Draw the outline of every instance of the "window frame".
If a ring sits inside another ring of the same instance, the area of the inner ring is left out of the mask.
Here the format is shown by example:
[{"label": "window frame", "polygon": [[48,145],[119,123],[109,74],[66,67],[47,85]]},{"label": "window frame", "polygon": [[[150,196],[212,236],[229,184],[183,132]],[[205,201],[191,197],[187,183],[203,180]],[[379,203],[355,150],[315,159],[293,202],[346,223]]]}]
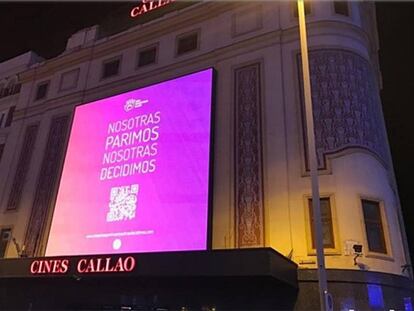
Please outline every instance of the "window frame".
[{"label": "window frame", "polygon": [[[63,72],[60,76],[59,87],[58,91],[60,92],[64,92],[70,90],[76,89],[77,88],[80,76],[80,67],[77,68]],[[76,75],[76,82],[69,86],[64,88],[63,85],[63,81],[64,77],[73,73]]]},{"label": "window frame", "polygon": [[[332,11],[335,16],[340,16],[344,18],[351,18],[351,9],[350,2],[348,1],[337,1],[333,0],[332,3]],[[337,12],[335,8],[335,3],[337,3],[338,2],[342,2],[346,3],[347,7],[347,15],[342,14]]]},{"label": "window frame", "polygon": [[[136,53],[136,64],[135,68],[138,69],[140,69],[145,68],[149,66],[158,64],[159,47],[159,43],[158,42],[150,45],[147,45],[138,49]],[[140,63],[140,54],[145,51],[152,49],[154,48],[155,50],[155,59],[153,63],[150,63],[143,65],[140,66],[139,61]]]},{"label": "window frame", "polygon": [[[177,35],[175,41],[175,57],[180,57],[200,50],[201,38],[201,29],[199,28]],[[191,50],[180,53],[178,53],[179,41],[184,38],[196,34],[197,36],[197,41],[196,48]]]},{"label": "window frame", "polygon": [[[331,221],[331,226],[333,238],[334,247],[324,247],[324,251],[325,255],[341,255],[341,248],[338,227],[337,219],[336,206],[335,202],[334,195],[330,193],[328,194],[323,193],[319,195],[321,200],[325,199],[329,200],[330,207]],[[310,204],[313,195],[308,194],[304,196],[305,221],[307,248],[307,254],[310,256],[316,256],[316,248],[313,247],[313,234],[312,221],[313,215],[311,215],[312,207]]]},{"label": "window frame", "polygon": [[[122,55],[119,55],[109,58],[106,59],[101,62],[101,68],[100,77],[100,81],[107,80],[116,77],[120,76],[122,69]],[[104,69],[107,64],[112,62],[115,61],[119,61],[119,65],[117,73],[109,76],[104,76],[105,69],[104,71]]]},{"label": "window frame", "polygon": [[[359,199],[361,225],[363,234],[364,244],[363,254],[367,257],[377,258],[389,260],[393,261],[391,244],[389,232],[388,223],[385,211],[384,204],[383,200],[374,197],[364,196],[360,196]],[[369,201],[378,203],[383,236],[385,248],[386,253],[370,250],[364,212],[363,201]]]},{"label": "window frame", "polygon": [[[36,91],[34,95],[34,101],[39,101],[46,100],[48,97],[50,85],[51,80],[46,80],[41,82],[40,82],[37,84]],[[46,85],[46,89],[45,96],[40,98],[37,98],[38,93],[39,91],[39,87]]]}]

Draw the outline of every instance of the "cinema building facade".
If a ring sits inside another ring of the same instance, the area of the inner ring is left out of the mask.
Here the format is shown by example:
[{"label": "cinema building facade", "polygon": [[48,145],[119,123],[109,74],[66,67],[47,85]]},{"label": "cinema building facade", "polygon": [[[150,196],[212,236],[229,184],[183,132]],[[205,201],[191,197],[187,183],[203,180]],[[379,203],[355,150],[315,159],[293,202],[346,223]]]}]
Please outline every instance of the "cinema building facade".
[{"label": "cinema building facade", "polygon": [[[147,8],[131,6],[102,25],[86,28],[70,36],[64,53],[46,61],[31,51],[0,64],[0,202],[1,212],[0,309],[153,310],[318,310],[319,302],[310,199],[311,195],[302,94],[297,13],[293,2],[232,2],[202,1],[198,3],[146,1]],[[374,4],[367,2],[322,2],[310,2],[307,7],[311,76],[328,286],[336,310],[412,310],[413,287],[406,238],[379,97],[381,85]]]}]

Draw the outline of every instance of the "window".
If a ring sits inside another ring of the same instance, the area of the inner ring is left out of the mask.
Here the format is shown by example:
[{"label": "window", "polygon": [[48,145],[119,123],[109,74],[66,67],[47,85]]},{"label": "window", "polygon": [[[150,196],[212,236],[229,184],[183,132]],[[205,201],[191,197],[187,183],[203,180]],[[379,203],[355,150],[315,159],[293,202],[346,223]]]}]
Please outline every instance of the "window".
[{"label": "window", "polygon": [[13,119],[14,112],[15,108],[15,106],[13,106],[9,108],[0,112],[0,128],[5,128],[10,126]]},{"label": "window", "polygon": [[347,1],[334,1],[334,10],[336,14],[344,15],[345,16],[349,16],[349,12],[348,3]]},{"label": "window", "polygon": [[0,98],[7,97],[7,96],[16,94],[20,92],[21,84],[19,83],[10,83],[7,87],[1,86],[0,87]]},{"label": "window", "polygon": [[11,108],[10,106],[7,117],[5,124],[5,127],[9,127],[10,126],[13,119],[14,112],[15,108],[15,106],[12,106]]},{"label": "window", "polygon": [[3,153],[5,145],[6,144],[0,144],[0,162],[3,154]]},{"label": "window", "polygon": [[[324,248],[335,248],[334,234],[333,230],[332,215],[330,200],[329,196],[328,198],[320,198],[320,208],[321,214],[322,228],[323,240]],[[312,199],[309,199],[308,202],[309,210],[310,228],[312,240],[312,248],[315,249],[316,247],[315,242],[314,223],[313,212]]]},{"label": "window", "polygon": [[11,239],[11,229],[9,228],[2,228],[0,232],[0,258],[4,258],[8,244]]},{"label": "window", "polygon": [[362,200],[362,204],[364,219],[369,251],[381,253],[387,253],[386,248],[383,227],[381,217],[380,203],[376,201],[366,200]]},{"label": "window", "polygon": [[194,32],[194,33],[183,35],[177,38],[177,55],[179,55],[198,49],[198,32]]},{"label": "window", "polygon": [[6,97],[10,95],[10,89],[9,87],[5,87],[2,89],[1,96],[2,97]]},{"label": "window", "polygon": [[[311,10],[310,1],[304,1],[304,3],[305,15],[309,15],[311,12]],[[295,18],[298,18],[298,10],[297,1],[296,1],[291,2],[291,3],[293,7],[293,13]]]},{"label": "window", "polygon": [[49,81],[45,82],[44,82],[38,85],[36,93],[35,100],[40,100],[46,98],[49,85]]},{"label": "window", "polygon": [[114,59],[107,61],[106,60],[103,64],[102,75],[102,79],[108,78],[116,75],[120,72],[119,71],[121,60],[120,58],[116,58],[118,59]]},{"label": "window", "polygon": [[138,54],[138,67],[142,67],[147,65],[156,63],[157,49],[157,47],[156,46],[152,46],[154,47],[145,48],[139,51]]},{"label": "window", "polygon": [[21,88],[21,84],[19,83],[15,85],[13,90],[13,94],[16,94],[20,92]]},{"label": "window", "polygon": [[1,128],[5,127],[8,111],[9,110],[2,110],[4,111],[0,111],[0,128]]}]

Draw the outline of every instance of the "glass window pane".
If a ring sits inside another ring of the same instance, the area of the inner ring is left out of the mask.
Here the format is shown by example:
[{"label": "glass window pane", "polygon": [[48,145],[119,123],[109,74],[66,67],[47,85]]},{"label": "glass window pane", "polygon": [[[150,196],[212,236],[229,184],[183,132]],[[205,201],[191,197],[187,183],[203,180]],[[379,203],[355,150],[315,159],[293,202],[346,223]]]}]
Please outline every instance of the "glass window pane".
[{"label": "glass window pane", "polygon": [[198,33],[194,33],[180,38],[178,40],[177,54],[179,55],[193,50],[196,50],[198,46]]},{"label": "glass window pane", "polygon": [[38,85],[36,94],[35,99],[36,100],[38,100],[46,98],[47,93],[49,84],[48,82],[44,83],[43,83],[39,85]]},{"label": "glass window pane", "polygon": [[116,59],[116,60],[111,61],[104,64],[103,67],[103,71],[102,78],[107,78],[118,74],[120,65],[120,59]]},{"label": "glass window pane", "polygon": [[383,233],[381,228],[379,225],[375,224],[368,224],[367,223],[366,228],[368,239],[369,249],[372,251],[380,252],[385,253],[385,245],[383,237]]},{"label": "glass window pane", "polygon": [[348,1],[334,1],[334,9],[336,14],[344,15],[345,16],[349,16]]},{"label": "glass window pane", "polygon": [[325,248],[333,248],[334,246],[333,235],[331,229],[331,223],[323,223],[322,227],[323,237],[323,243]]},{"label": "glass window pane", "polygon": [[328,199],[324,198],[323,197],[320,201],[320,203],[321,215],[322,219],[326,219],[330,220],[331,216],[330,203]]},{"label": "glass window pane", "polygon": [[364,216],[365,220],[369,221],[380,222],[381,217],[380,214],[379,203],[374,201],[363,200],[363,208]]},{"label": "glass window pane", "polygon": [[[322,224],[322,231],[324,248],[335,248],[333,232],[332,217],[330,203],[330,198],[321,198],[320,201],[321,218]],[[315,245],[314,223],[313,218],[313,214],[312,199],[309,199],[308,203],[309,205],[309,217],[311,221],[310,226],[311,226],[312,244],[312,248],[316,248]]]},{"label": "glass window pane", "polygon": [[367,200],[362,200],[362,203],[365,225],[369,250],[375,252],[386,253],[386,248],[381,216],[380,206],[379,202]]},{"label": "glass window pane", "polygon": [[139,52],[139,56],[138,67],[140,67],[151,64],[155,63],[156,59],[156,47],[152,47],[152,48],[147,49]]}]

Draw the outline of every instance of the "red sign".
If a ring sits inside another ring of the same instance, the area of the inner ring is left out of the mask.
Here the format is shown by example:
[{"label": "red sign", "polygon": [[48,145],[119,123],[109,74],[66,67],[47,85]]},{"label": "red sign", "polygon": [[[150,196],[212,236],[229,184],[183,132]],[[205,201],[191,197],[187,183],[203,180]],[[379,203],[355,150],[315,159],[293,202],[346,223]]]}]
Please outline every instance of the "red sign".
[{"label": "red sign", "polygon": [[175,1],[176,0],[142,0],[142,2],[137,6],[132,9],[130,13],[130,16],[134,18],[138,16],[149,12],[162,7],[171,3]]},{"label": "red sign", "polygon": [[32,262],[30,266],[30,270],[31,274],[64,274],[68,271],[69,265],[69,260],[67,259],[53,259],[49,260],[45,259],[46,260],[36,260]]},{"label": "red sign", "polygon": [[114,261],[110,257],[104,258],[99,258],[79,259],[77,266],[77,273],[91,273],[114,272],[131,272],[135,267],[135,259],[130,256],[125,258],[119,257],[118,260]]},{"label": "red sign", "polygon": [[[76,272],[81,274],[94,273],[104,273],[125,272],[129,272],[133,271],[136,265],[135,257],[129,256],[127,257],[119,257],[114,259],[113,257],[102,257],[82,258],[78,259],[76,266]],[[34,260],[30,266],[30,273],[34,275],[51,274],[64,274],[68,272],[70,268],[70,259],[41,259],[39,260]]]}]

